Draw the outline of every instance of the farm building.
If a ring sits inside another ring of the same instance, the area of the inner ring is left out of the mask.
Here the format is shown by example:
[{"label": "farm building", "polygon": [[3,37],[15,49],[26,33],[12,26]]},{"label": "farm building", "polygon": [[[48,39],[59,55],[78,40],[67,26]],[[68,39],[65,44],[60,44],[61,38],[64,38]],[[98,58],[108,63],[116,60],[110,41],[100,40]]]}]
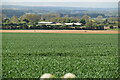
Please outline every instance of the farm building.
[{"label": "farm building", "polygon": [[73,25],[75,23],[65,23],[65,25]]},{"label": "farm building", "polygon": [[105,30],[110,29],[110,27],[104,27]]},{"label": "farm building", "polygon": [[52,23],[54,24],[49,24],[52,25],[64,25],[61,23]]},{"label": "farm building", "polygon": [[79,26],[83,24],[81,23],[65,23],[65,25],[79,25]]},{"label": "farm building", "polygon": [[82,25],[82,23],[74,23],[74,25]]},{"label": "farm building", "polygon": [[63,23],[65,24],[60,23],[50,22],[38,22],[38,26],[40,24],[53,25],[72,25],[70,26],[75,25],[79,25],[79,26],[83,24],[81,23]]},{"label": "farm building", "polygon": [[56,22],[38,22],[38,24],[54,24]]}]

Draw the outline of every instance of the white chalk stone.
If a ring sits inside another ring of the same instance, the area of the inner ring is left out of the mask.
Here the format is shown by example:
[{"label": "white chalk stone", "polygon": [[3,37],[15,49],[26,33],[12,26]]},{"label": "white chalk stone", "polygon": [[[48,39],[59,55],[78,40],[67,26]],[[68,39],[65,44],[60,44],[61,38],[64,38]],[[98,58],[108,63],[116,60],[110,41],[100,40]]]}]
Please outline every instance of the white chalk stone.
[{"label": "white chalk stone", "polygon": [[71,73],[68,73],[64,75],[63,78],[75,78],[76,76],[75,75]]},{"label": "white chalk stone", "polygon": [[53,75],[48,73],[43,74],[40,78],[40,80],[45,80],[47,78],[53,78]]}]

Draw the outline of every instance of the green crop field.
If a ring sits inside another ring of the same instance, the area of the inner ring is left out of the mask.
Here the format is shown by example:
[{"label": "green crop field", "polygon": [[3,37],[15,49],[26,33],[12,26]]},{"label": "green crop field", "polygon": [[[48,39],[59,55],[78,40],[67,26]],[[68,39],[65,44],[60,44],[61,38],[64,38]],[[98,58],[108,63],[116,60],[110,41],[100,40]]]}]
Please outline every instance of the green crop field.
[{"label": "green crop field", "polygon": [[58,77],[60,77],[69,72],[74,74],[79,78],[115,78],[119,76],[117,71],[118,69],[118,35],[116,34],[68,34],[50,33],[52,34],[46,33],[3,33],[3,54],[2,52],[3,60],[3,64],[2,62],[3,68],[3,78],[37,78],[41,75],[45,73],[50,73]]}]

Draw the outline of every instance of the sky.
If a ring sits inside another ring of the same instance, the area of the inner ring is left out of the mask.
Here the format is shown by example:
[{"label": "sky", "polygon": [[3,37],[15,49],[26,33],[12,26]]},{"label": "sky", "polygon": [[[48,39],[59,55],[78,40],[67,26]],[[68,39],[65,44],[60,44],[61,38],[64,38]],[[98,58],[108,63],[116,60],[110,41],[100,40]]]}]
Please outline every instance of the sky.
[{"label": "sky", "polygon": [[32,6],[47,6],[62,7],[86,7],[89,8],[87,7],[94,8],[117,8],[118,6],[118,4],[119,0],[3,0],[1,1],[6,3],[5,4],[19,5]]},{"label": "sky", "polygon": [[119,0],[1,0],[4,2],[119,2]]}]

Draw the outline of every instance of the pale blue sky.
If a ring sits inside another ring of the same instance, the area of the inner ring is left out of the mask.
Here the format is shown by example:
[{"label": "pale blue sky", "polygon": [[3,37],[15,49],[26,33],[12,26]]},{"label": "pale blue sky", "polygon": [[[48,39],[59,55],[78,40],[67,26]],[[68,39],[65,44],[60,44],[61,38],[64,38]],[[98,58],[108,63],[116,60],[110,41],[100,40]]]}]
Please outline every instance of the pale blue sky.
[{"label": "pale blue sky", "polygon": [[1,0],[4,2],[116,2],[120,1],[120,0]]},{"label": "pale blue sky", "polygon": [[[117,8],[118,6],[118,4],[119,0],[1,0],[6,3],[2,3],[5,4],[11,5],[10,4],[14,5],[18,5],[33,6],[54,6],[57,7],[55,6],[60,7],[85,7],[90,8],[88,7],[93,8]],[[65,2],[69,2],[70,3],[65,3]]]}]

